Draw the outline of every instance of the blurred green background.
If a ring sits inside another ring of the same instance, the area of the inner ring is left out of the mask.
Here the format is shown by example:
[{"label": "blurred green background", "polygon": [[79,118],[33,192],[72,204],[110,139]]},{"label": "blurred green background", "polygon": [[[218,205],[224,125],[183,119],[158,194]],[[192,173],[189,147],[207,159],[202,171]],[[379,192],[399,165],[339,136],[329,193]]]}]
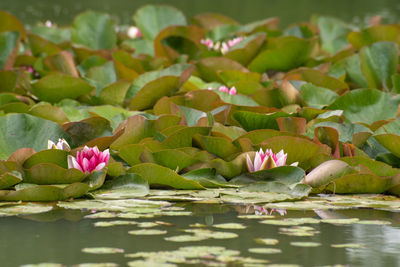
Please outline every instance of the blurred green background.
[{"label": "blurred green background", "polygon": [[81,1],[75,0],[2,0],[0,3],[0,9],[5,10],[15,15],[25,24],[33,24],[39,21],[44,21],[48,19],[62,25],[71,23],[75,15],[88,9],[100,11],[104,11],[112,15],[118,24],[129,24],[132,22],[131,17],[136,9],[146,4],[166,4],[174,6],[183,11],[188,18],[198,13],[211,12],[216,12],[224,14],[234,18],[242,23],[249,22],[273,16],[278,16],[281,20],[280,27],[285,27],[292,23],[302,21],[308,21],[312,14],[327,15],[337,17],[349,22],[359,23],[364,21],[370,17],[377,14],[382,15],[387,23],[399,21],[400,13],[400,0],[85,0]]}]

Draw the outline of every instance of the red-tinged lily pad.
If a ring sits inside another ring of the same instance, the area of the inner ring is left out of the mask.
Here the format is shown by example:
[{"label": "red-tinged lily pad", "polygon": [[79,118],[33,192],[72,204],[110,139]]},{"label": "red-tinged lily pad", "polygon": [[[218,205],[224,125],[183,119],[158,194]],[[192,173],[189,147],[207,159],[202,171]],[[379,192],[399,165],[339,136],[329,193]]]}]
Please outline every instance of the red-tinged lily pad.
[{"label": "red-tinged lily pad", "polygon": [[69,136],[61,129],[59,125],[53,122],[26,114],[11,114],[7,116],[0,117],[0,159],[8,158],[13,152],[20,148],[33,148],[34,150],[39,151],[47,148],[47,144],[48,140],[56,141],[60,138],[64,138],[68,141],[70,140]]},{"label": "red-tinged lily pad", "polygon": [[206,189],[202,185],[195,181],[187,179],[179,175],[174,171],[168,168],[160,166],[156,164],[150,163],[142,163],[144,164],[139,164],[132,167],[127,172],[135,173],[147,180],[150,185],[159,185],[172,187],[176,189],[192,189],[190,190],[199,189]]},{"label": "red-tinged lily pad", "polygon": [[352,32],[348,35],[347,39],[356,49],[360,49],[361,47],[370,45],[376,42],[383,41],[390,41],[399,43],[399,39],[398,37],[400,33],[400,28],[395,25],[376,25],[365,29],[359,32]]},{"label": "red-tinged lily pad", "polygon": [[105,49],[112,49],[116,44],[116,39],[115,25],[110,16],[107,14],[92,11],[88,11],[78,15],[74,20],[71,30],[71,41],[75,44],[82,45],[94,50]]},{"label": "red-tinged lily pad", "polygon": [[249,65],[249,69],[256,72],[263,73],[268,70],[283,71],[287,71],[294,68],[302,66],[309,58],[315,43],[313,40],[309,40],[296,37],[292,36],[283,36],[285,37],[273,38],[269,39],[266,50],[259,53],[255,58]]},{"label": "red-tinged lily pad", "polygon": [[73,122],[67,123],[62,126],[63,130],[69,135],[75,145],[78,146],[82,145],[94,139],[99,137],[110,136],[112,135],[112,130],[110,124],[108,120],[102,117],[92,117],[78,122]]},{"label": "red-tinged lily pad", "polygon": [[221,14],[215,13],[203,13],[195,16],[191,19],[193,23],[202,27],[208,30],[211,30],[216,27],[219,26],[228,24],[233,25],[238,25],[237,21],[227,16]]},{"label": "red-tinged lily pad", "polygon": [[336,91],[336,92],[344,90],[349,88],[348,84],[336,78],[323,73],[318,70],[306,68],[299,68],[289,72],[285,75],[285,79],[290,80],[299,80],[311,83],[317,86],[330,89]]},{"label": "red-tinged lily pad", "polygon": [[197,69],[200,73],[202,79],[206,81],[215,81],[222,82],[218,75],[219,71],[230,70],[236,70],[244,72],[249,72],[246,68],[239,63],[233,60],[227,58],[221,57],[210,57],[199,60],[196,64]]},{"label": "red-tinged lily pad", "polygon": [[139,143],[140,140],[147,137],[152,137],[155,132],[153,125],[154,121],[149,120],[144,117],[140,115],[136,115],[128,118],[125,122],[120,125],[117,129],[118,130],[124,129],[123,134],[116,140],[111,144],[111,149],[118,150],[125,146],[125,145]]},{"label": "red-tinged lily pad", "polygon": [[19,42],[20,33],[18,32],[13,31],[11,32],[0,32],[0,52],[1,50],[0,59],[0,69],[9,69],[13,66]]},{"label": "red-tinged lily pad", "polygon": [[65,200],[71,198],[78,198],[86,194],[89,188],[88,184],[80,183],[75,183],[68,185],[31,185],[27,186],[15,191],[13,190],[0,190],[0,200],[5,201],[54,201]]},{"label": "red-tinged lily pad", "polygon": [[63,168],[67,168],[68,164],[67,160],[68,152],[60,149],[46,149],[48,150],[43,150],[36,153],[31,156],[23,162],[23,167],[28,169],[34,166],[35,165],[42,163],[52,163],[57,165]]},{"label": "red-tinged lily pad", "polygon": [[48,40],[47,40],[40,36],[33,34],[28,34],[28,38],[32,54],[36,56],[38,56],[42,54],[45,54],[49,56],[55,55],[61,52],[62,50],[59,46]]},{"label": "red-tinged lily pad", "polygon": [[51,163],[40,163],[35,165],[29,169],[25,169],[24,182],[28,183],[39,184],[69,184],[75,182],[81,182],[87,176],[83,172],[79,170],[74,168],[68,169],[63,168],[55,164]]},{"label": "red-tinged lily pad", "polygon": [[202,28],[195,26],[170,26],[163,29],[156,37],[154,41],[155,56],[160,57],[164,57],[169,59],[171,63],[175,61],[181,54],[185,54],[189,56],[189,59],[193,59],[197,57],[199,53],[200,40],[204,37],[204,31]]},{"label": "red-tinged lily pad", "polygon": [[154,40],[158,33],[163,29],[169,26],[174,25],[186,25],[186,19],[183,13],[175,8],[174,7],[158,5],[147,5],[138,9],[134,14],[133,18],[136,24],[140,30],[144,38],[150,40]]},{"label": "red-tinged lily pad", "polygon": [[309,173],[307,175],[304,180],[304,183],[309,185],[314,188],[318,188],[324,185],[326,185],[338,178],[342,177],[348,174],[355,172],[350,165],[343,161],[339,160],[329,160],[324,162],[315,168]]},{"label": "red-tinged lily pad", "polygon": [[259,145],[263,150],[268,149],[272,149],[273,153],[277,153],[282,149],[287,155],[287,164],[298,162],[300,167],[306,170],[313,166],[316,163],[312,160],[317,160],[319,155],[321,154],[326,156],[330,154],[330,149],[328,146],[324,146],[318,145],[311,141],[307,140],[303,138],[288,136],[276,136],[265,140]]},{"label": "red-tinged lily pad", "polygon": [[49,56],[44,59],[44,63],[45,67],[51,71],[56,71],[75,77],[79,77],[78,71],[75,65],[73,55],[68,51],[63,51],[61,52],[51,56]]},{"label": "red-tinged lily pad", "polygon": [[70,121],[64,111],[60,108],[53,106],[49,104],[39,103],[39,104],[32,106],[27,113],[31,115],[39,117],[48,120],[53,121],[59,124],[65,123]]},{"label": "red-tinged lily pad", "polygon": [[386,119],[395,118],[400,99],[391,97],[391,94],[374,89],[356,89],[340,97],[333,103],[326,108],[334,110],[344,110],[344,114],[347,120],[353,123],[360,122],[368,124],[372,124],[376,121]]},{"label": "red-tinged lily pad", "polygon": [[40,99],[44,101],[48,101],[53,103],[61,100],[65,98],[70,98],[75,99],[84,94],[90,93],[94,89],[91,85],[85,81],[79,78],[69,76],[62,74],[54,73],[56,74],[51,74],[42,78],[38,81],[32,85],[33,93]]}]

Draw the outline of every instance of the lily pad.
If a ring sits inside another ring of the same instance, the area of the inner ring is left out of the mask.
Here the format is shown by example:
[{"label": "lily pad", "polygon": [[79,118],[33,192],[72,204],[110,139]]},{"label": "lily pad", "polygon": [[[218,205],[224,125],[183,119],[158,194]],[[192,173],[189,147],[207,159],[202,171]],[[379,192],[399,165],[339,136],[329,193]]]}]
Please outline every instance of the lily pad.
[{"label": "lily pad", "polygon": [[250,248],[247,250],[251,253],[262,254],[273,254],[282,253],[281,249],[271,248]]},{"label": "lily pad", "polygon": [[85,253],[96,254],[109,254],[124,253],[124,249],[117,248],[105,247],[89,247],[87,248],[83,248],[81,251]]},{"label": "lily pad", "polygon": [[293,246],[302,247],[317,247],[321,245],[320,243],[314,242],[291,242],[289,243]]}]

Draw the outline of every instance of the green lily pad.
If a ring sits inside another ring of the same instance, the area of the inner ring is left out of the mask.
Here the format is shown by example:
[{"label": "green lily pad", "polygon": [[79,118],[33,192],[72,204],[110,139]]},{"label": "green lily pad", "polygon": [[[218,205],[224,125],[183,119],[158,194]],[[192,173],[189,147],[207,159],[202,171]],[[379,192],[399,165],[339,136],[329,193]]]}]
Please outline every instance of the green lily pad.
[{"label": "green lily pad", "polygon": [[237,223],[224,223],[222,224],[214,224],[213,227],[221,229],[246,229],[246,225],[245,227],[243,224]]},{"label": "green lily pad", "polygon": [[300,247],[317,247],[321,245],[320,243],[314,242],[290,242],[290,245]]},{"label": "green lily pad", "polygon": [[331,247],[336,248],[362,248],[365,246],[362,244],[351,243],[348,243],[344,244],[331,244]]},{"label": "green lily pad", "polygon": [[285,71],[289,70],[293,68],[299,67],[305,63],[309,57],[312,49],[314,45],[312,41],[292,36],[286,36],[282,37],[269,39],[267,46],[267,49],[258,54],[255,58],[249,65],[249,69],[256,72],[263,73],[267,70]]},{"label": "green lily pad", "polygon": [[90,84],[80,78],[68,76],[63,74],[58,73],[54,73],[46,76],[42,78],[32,85],[33,93],[41,100],[50,102],[54,103],[66,98],[76,99],[78,97],[84,94],[91,92],[93,88]]},{"label": "green lily pad", "polygon": [[200,241],[208,239],[210,237],[205,236],[193,235],[176,235],[178,236],[173,236],[165,238],[163,238],[167,241],[176,242],[187,242]]},{"label": "green lily pad", "polygon": [[307,84],[302,85],[300,91],[302,97],[309,107],[318,108],[322,108],[334,102],[339,96],[338,94],[331,90],[326,88],[316,86],[310,83],[305,83]]},{"label": "green lily pad", "polygon": [[66,186],[48,185],[33,185],[16,191],[10,190],[0,190],[0,200],[7,201],[53,201],[64,200],[72,197],[75,198],[81,197],[83,195],[89,190],[89,186],[85,184],[81,183],[74,183]]},{"label": "green lily pad", "polygon": [[348,219],[323,219],[320,221],[324,223],[335,224],[354,224],[359,222],[360,220],[357,218],[350,218]]},{"label": "green lily pad", "polygon": [[298,183],[304,178],[305,174],[304,170],[300,168],[293,166],[279,166],[281,167],[277,167],[265,170],[261,170],[256,172],[253,172],[246,174],[249,177],[254,179],[258,181],[275,181],[283,183],[288,185]]},{"label": "green lily pad", "polygon": [[288,117],[292,116],[285,112],[279,111],[274,113],[268,114],[264,114],[246,111],[237,111],[233,116],[240,124],[246,131],[251,131],[261,129],[272,129],[279,130],[279,127],[276,121],[277,118],[284,117]]},{"label": "green lily pad", "polygon": [[5,11],[1,10],[0,13],[0,32],[15,31],[19,32],[20,33],[22,38],[24,39],[25,37],[25,32],[23,24],[14,16],[11,14]]},{"label": "green lily pad", "polygon": [[398,42],[398,36],[400,32],[399,28],[394,25],[374,25],[376,26],[369,27],[359,32],[354,31],[349,34],[347,38],[350,43],[357,49],[364,47],[362,46],[367,46],[380,41],[385,41]]},{"label": "green lily pad", "polygon": [[96,254],[109,254],[124,253],[124,249],[117,248],[105,247],[89,247],[87,248],[83,248],[81,251],[85,253]]},{"label": "green lily pad", "polygon": [[334,110],[339,109],[344,110],[344,114],[347,120],[351,122],[361,122],[371,124],[376,121],[381,120],[388,119],[396,117],[396,111],[399,104],[400,100],[392,97],[389,93],[382,92],[375,89],[356,89],[340,97],[332,104],[326,108]]},{"label": "green lily pad", "polygon": [[155,5],[147,5],[138,9],[134,15],[133,19],[143,35],[143,37],[149,40],[154,40],[158,33],[163,29],[169,26],[174,25],[186,25],[186,18],[182,12],[174,8],[169,6]]},{"label": "green lily pad", "polygon": [[63,168],[55,164],[51,163],[39,163],[30,168],[25,170],[24,182],[38,184],[64,184],[82,181],[85,177],[85,173],[79,170],[74,168],[68,169]]},{"label": "green lily pad", "polygon": [[143,229],[139,230],[132,230],[128,232],[131,235],[151,235],[149,236],[156,235],[162,235],[167,234],[167,231],[165,230],[147,229]]},{"label": "green lily pad", "polygon": [[68,136],[56,123],[36,117],[26,114],[11,114],[9,115],[0,117],[0,148],[0,159],[4,159],[11,155],[16,150],[20,148],[32,148],[37,151],[42,150],[47,148],[47,141],[50,140],[56,141],[60,138],[71,140]]},{"label": "green lily pad", "polygon": [[22,174],[16,171],[11,171],[13,172],[7,172],[0,174],[0,189],[6,189],[18,183],[22,182]]},{"label": "green lily pad", "polygon": [[254,239],[255,242],[259,244],[266,245],[277,245],[279,242],[280,241],[276,239],[266,238],[258,238]]},{"label": "green lily pad", "polygon": [[141,176],[146,180],[147,180],[150,185],[155,184],[170,186],[177,189],[206,189],[202,185],[192,180],[187,179],[179,175],[171,169],[160,166],[156,164],[150,163],[143,163],[134,166],[127,170],[130,172],[135,173]]},{"label": "green lily pad", "polygon": [[250,248],[247,250],[251,253],[262,254],[271,254],[282,253],[281,249],[271,248]]},{"label": "green lily pad", "polygon": [[116,44],[116,36],[115,27],[114,23],[109,15],[103,13],[91,11],[87,11],[78,15],[74,20],[71,30],[71,38],[72,42],[76,44],[83,45],[91,49],[97,50],[100,49],[109,49],[113,48]]},{"label": "green lily pad", "polygon": [[361,68],[362,71],[367,80],[369,88],[383,88],[387,91],[391,90],[392,86],[392,81],[391,76],[396,73],[397,69],[399,53],[398,44],[391,42],[377,42],[368,47],[363,47],[360,52]]},{"label": "green lily pad", "polygon": [[57,149],[48,149],[36,153],[31,156],[24,162],[23,167],[28,169],[31,168],[36,165],[42,163],[52,163],[57,165],[63,168],[68,168],[67,158],[68,152],[63,150]]},{"label": "green lily pad", "polygon": [[120,199],[127,198],[144,196],[148,194],[149,190],[148,183],[144,180],[138,175],[133,174],[129,173],[131,174],[127,174],[120,176],[116,177],[111,180],[106,181],[102,187],[98,190],[91,193],[92,196],[97,199]]},{"label": "green lily pad", "polygon": [[331,160],[324,162],[311,171],[310,173],[305,176],[304,183],[305,183],[313,187],[319,187],[327,184],[336,179],[352,172],[353,172],[352,168],[345,162],[338,160]]},{"label": "green lily pad", "polygon": [[97,227],[104,227],[119,226],[124,225],[122,226],[129,225],[134,225],[138,223],[134,221],[119,220],[115,220],[117,221],[99,221],[94,223],[94,226]]}]

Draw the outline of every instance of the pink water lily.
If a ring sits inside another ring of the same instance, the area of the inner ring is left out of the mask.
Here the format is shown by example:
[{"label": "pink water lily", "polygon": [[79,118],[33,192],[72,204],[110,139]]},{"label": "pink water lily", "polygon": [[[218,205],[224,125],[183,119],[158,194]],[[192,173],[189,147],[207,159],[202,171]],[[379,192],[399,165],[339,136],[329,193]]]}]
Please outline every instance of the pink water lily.
[{"label": "pink water lily", "polygon": [[[246,161],[249,173],[250,172],[254,172],[258,171],[286,165],[287,154],[282,150],[281,151],[277,153],[273,153],[271,149],[266,149],[265,153],[261,148],[256,154],[254,160],[254,164],[247,153]],[[298,162],[296,162],[291,164],[291,166],[297,166]]]},{"label": "pink water lily", "polygon": [[225,86],[222,86],[217,89],[222,92],[229,93],[231,95],[236,95],[237,93],[237,91],[235,87],[233,87],[229,89],[229,88]]},{"label": "pink water lily", "polygon": [[57,149],[61,150],[70,151],[71,149],[69,145],[65,139],[61,139],[60,137],[56,145],[53,141],[49,140],[48,141],[48,149]]},{"label": "pink water lily", "polygon": [[222,54],[226,54],[231,48],[239,43],[243,40],[243,37],[236,37],[236,38],[229,40],[226,42],[219,42],[219,41],[215,43],[209,38],[204,39],[200,40],[200,43],[206,46],[207,46],[208,50],[212,50],[221,52]]},{"label": "pink water lily", "polygon": [[103,169],[108,163],[110,155],[109,153],[109,149],[107,149],[102,152],[96,146],[91,148],[85,146],[82,150],[77,152],[76,158],[70,155],[68,157],[68,168],[75,168],[83,172],[89,172],[89,173]]}]

